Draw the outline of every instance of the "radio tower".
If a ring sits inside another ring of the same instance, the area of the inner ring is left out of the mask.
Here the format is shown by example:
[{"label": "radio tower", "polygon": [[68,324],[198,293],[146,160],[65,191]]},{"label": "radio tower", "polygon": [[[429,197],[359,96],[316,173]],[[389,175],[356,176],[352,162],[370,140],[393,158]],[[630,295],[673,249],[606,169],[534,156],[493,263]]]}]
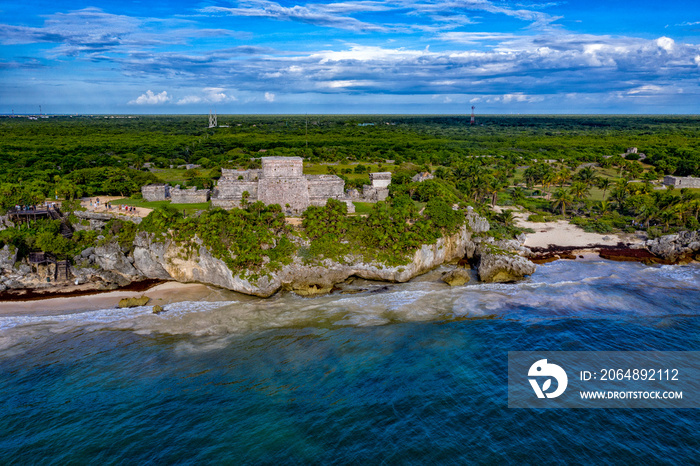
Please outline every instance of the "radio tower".
[{"label": "radio tower", "polygon": [[473,125],[475,124],[475,116],[474,112],[475,108],[473,105],[471,108],[472,111],[471,114],[470,124]]},{"label": "radio tower", "polygon": [[209,118],[209,128],[213,128],[218,126],[216,112],[213,113],[213,115],[210,109]]}]

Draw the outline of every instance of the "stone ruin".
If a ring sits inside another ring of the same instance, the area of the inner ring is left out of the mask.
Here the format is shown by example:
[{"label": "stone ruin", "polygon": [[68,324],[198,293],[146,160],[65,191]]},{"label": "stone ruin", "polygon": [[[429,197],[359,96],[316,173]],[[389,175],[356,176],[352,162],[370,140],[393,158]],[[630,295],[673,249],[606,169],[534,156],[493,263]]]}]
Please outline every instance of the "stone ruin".
[{"label": "stone ruin", "polygon": [[174,204],[183,204],[204,203],[209,201],[210,190],[206,189],[199,190],[195,187],[181,189],[178,184],[173,188],[166,184],[151,184],[142,187],[141,192],[144,199],[149,202],[169,200]]},{"label": "stone ruin", "polygon": [[374,202],[383,201],[388,197],[389,193],[388,187],[391,182],[391,172],[377,172],[369,174],[371,185],[364,185],[362,193],[363,200],[366,202]]},{"label": "stone ruin", "polygon": [[210,189],[198,189],[195,187],[190,187],[182,190],[179,185],[177,185],[170,190],[171,199],[171,203],[176,204],[184,204],[205,203],[209,201],[210,193]]},{"label": "stone ruin", "polygon": [[285,212],[302,213],[309,205],[324,206],[329,198],[345,202],[349,213],[355,213],[355,208],[352,200],[367,202],[384,201],[388,196],[388,187],[391,181],[391,172],[370,173],[371,185],[364,185],[362,192],[352,189],[346,193],[344,180],[335,175],[303,175],[303,160],[298,157],[261,157],[262,170],[246,170],[222,169],[222,174],[214,190],[191,188],[181,189],[179,185],[172,188],[166,184],[151,184],[141,188],[142,196],[148,201],[158,201],[170,199],[173,204],[202,203],[211,200],[212,206],[228,209],[241,206],[244,191],[248,193],[248,202],[262,201],[266,204],[279,204]]},{"label": "stone ruin", "polygon": [[428,171],[424,172],[422,172],[418,173],[411,178],[412,182],[421,182],[434,179],[435,178],[433,174]]},{"label": "stone ruin", "polygon": [[142,195],[145,200],[151,202],[158,201],[162,201],[166,200],[170,198],[170,185],[159,183],[161,184],[150,184],[142,187],[141,190]]},{"label": "stone ruin", "polygon": [[310,205],[322,206],[326,204],[327,200],[332,198],[347,203],[349,213],[354,213],[354,205],[344,192],[344,181],[336,175],[303,175],[303,160],[298,157],[261,157],[262,170],[244,170],[222,169],[222,175],[211,197],[212,205],[228,209],[241,206],[244,191],[248,193],[248,202],[254,202],[259,200],[267,204],[279,204],[284,211],[295,213],[303,212]]},{"label": "stone ruin", "polygon": [[665,176],[664,179],[663,184],[669,186],[673,186],[677,188],[700,188],[700,178],[692,177]]}]

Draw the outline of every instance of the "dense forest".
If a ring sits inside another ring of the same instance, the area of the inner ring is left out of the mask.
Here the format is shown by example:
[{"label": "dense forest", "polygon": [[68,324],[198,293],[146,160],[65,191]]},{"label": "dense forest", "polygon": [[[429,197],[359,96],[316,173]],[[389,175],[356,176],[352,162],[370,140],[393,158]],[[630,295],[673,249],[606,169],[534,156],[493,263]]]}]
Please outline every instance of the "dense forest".
[{"label": "dense forest", "polygon": [[[258,168],[261,156],[302,156],[308,173],[334,173],[344,178],[348,187],[366,183],[368,170],[392,171],[391,193],[394,199],[384,210],[359,205],[357,210],[375,220],[393,207],[405,217],[418,215],[406,207],[405,199],[412,200],[417,208],[435,208],[434,199],[465,207],[469,204],[490,219],[496,236],[512,236],[518,233],[510,210],[496,215],[488,205],[518,206],[528,213],[532,222],[566,217],[588,230],[601,232],[646,230],[652,236],[678,229],[699,228],[700,190],[666,190],[660,182],[664,175],[700,176],[700,116],[482,116],[471,126],[468,116],[343,115],[297,116],[219,116],[220,127],[207,129],[207,116],[55,117],[32,120],[21,118],[0,118],[0,213],[14,206],[38,204],[47,199],[73,199],[84,196],[111,195],[139,198],[140,186],[157,181],[211,188],[222,168]],[[15,233],[25,241],[49,243],[53,225],[33,233],[4,232],[0,241],[18,243],[9,237]],[[320,251],[346,233],[317,234],[315,248]],[[436,178],[420,183],[410,180],[418,171],[431,171]],[[71,251],[77,245],[43,246],[37,243],[33,247]],[[402,245],[408,237],[389,241]],[[365,242],[380,241],[364,234]],[[342,231],[361,228],[353,223]],[[313,220],[306,223],[313,230]]]}]

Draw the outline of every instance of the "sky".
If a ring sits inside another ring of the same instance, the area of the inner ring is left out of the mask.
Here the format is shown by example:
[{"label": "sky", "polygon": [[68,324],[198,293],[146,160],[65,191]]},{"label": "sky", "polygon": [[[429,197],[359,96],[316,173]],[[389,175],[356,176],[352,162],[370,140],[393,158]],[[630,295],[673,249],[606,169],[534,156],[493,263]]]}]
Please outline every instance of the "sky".
[{"label": "sky", "polygon": [[700,0],[585,0],[558,1],[534,0],[351,0],[345,1],[223,0],[152,2],[132,1],[30,0],[23,2],[0,0],[0,114],[42,112],[49,114],[232,114],[469,114],[473,105],[477,114],[697,114],[700,107]]}]

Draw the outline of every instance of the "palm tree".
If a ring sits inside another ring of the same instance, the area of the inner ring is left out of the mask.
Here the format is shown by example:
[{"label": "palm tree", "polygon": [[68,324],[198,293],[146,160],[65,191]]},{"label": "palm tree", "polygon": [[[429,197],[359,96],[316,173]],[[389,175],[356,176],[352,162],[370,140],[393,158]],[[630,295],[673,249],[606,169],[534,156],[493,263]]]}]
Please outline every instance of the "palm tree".
[{"label": "palm tree", "polygon": [[573,196],[576,200],[580,201],[587,197],[589,193],[589,189],[585,183],[577,181],[572,184],[570,189]]},{"label": "palm tree", "polygon": [[514,220],[513,212],[510,210],[503,210],[497,217],[497,219],[501,222],[507,227],[511,226],[513,224]]},{"label": "palm tree", "polygon": [[557,179],[560,184],[560,188],[563,188],[564,183],[568,182],[570,180],[572,176],[570,171],[568,168],[564,168],[558,172],[557,175]]},{"label": "palm tree", "polygon": [[628,188],[626,180],[623,179],[617,182],[615,186],[611,192],[611,198],[617,203],[618,207],[622,207],[624,202],[627,198],[629,194]]},{"label": "palm tree", "polygon": [[524,192],[523,192],[522,188],[518,187],[514,187],[512,191],[512,198],[515,204],[518,204],[522,202],[525,198]]},{"label": "palm tree", "polygon": [[579,171],[577,175],[577,178],[588,186],[595,184],[597,177],[594,170],[591,166],[587,166]]},{"label": "palm tree", "polygon": [[605,200],[606,193],[609,188],[611,184],[611,179],[609,178],[603,178],[601,177],[598,181],[598,187],[603,190],[603,200]]},{"label": "palm tree", "polygon": [[570,191],[568,190],[559,189],[554,195],[553,209],[561,208],[562,216],[566,217],[566,208],[572,205],[574,201],[574,199]]}]

